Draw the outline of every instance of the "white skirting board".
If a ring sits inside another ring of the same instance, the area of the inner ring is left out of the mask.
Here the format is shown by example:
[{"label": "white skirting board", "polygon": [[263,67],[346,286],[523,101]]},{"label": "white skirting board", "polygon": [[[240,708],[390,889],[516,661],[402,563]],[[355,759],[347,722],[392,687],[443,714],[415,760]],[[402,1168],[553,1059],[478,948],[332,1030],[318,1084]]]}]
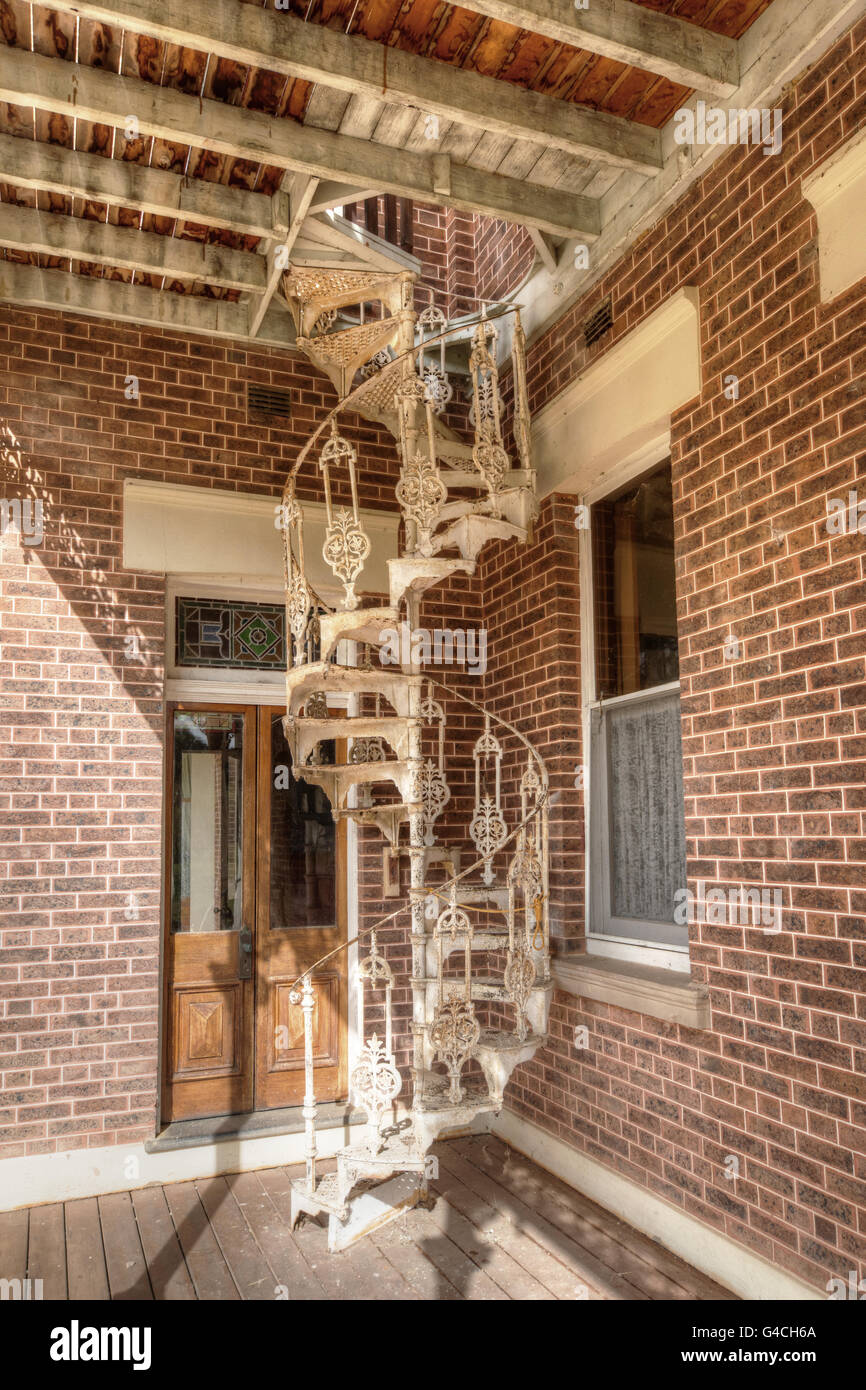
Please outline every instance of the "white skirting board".
[{"label": "white skirting board", "polygon": [[642,1187],[511,1112],[504,1111],[490,1122],[490,1132],[549,1172],[594,1201],[745,1300],[779,1300],[820,1301],[824,1295],[786,1271],[770,1263]]},{"label": "white skirting board", "polygon": [[[304,1132],[294,1134],[256,1137],[245,1136],[164,1152],[146,1153],[142,1144],[65,1151],[58,1153],[0,1160],[0,1211],[168,1183],[304,1162]],[[320,1159],[333,1156],[337,1150],[351,1142],[348,1125],[317,1132],[317,1146]]]}]

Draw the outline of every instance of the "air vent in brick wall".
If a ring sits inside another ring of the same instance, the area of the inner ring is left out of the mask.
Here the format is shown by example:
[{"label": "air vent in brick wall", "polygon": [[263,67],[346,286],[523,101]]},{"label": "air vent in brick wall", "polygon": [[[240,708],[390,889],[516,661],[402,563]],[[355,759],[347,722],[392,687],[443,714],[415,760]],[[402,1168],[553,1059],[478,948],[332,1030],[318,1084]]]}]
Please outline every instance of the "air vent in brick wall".
[{"label": "air vent in brick wall", "polygon": [[249,413],[264,414],[271,416],[287,419],[291,417],[291,391],[284,388],[278,388],[256,384],[247,384],[247,407]]},{"label": "air vent in brick wall", "polygon": [[583,326],[583,330],[586,347],[590,347],[604,335],[612,327],[611,301],[609,297],[588,317]]}]

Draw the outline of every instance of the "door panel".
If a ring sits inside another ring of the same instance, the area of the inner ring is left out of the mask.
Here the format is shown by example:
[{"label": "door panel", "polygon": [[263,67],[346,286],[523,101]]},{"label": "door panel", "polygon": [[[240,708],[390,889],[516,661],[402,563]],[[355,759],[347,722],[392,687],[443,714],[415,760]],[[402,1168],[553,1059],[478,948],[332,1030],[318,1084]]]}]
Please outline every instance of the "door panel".
[{"label": "door panel", "polygon": [[[272,973],[268,984],[271,1004],[269,1036],[274,1038],[273,1056],[268,1061],[270,1071],[295,1071],[304,1065],[304,1030],[302,1009],[291,1001],[291,987],[297,973],[283,979]],[[337,1067],[339,1063],[339,1046],[340,1030],[338,1024],[342,976],[319,974],[316,978],[316,1001],[313,1013],[313,1044],[314,1062],[317,1067]]]},{"label": "door panel", "polygon": [[[256,1109],[302,1104],[304,1089],[303,1017],[300,1008],[290,1001],[291,986],[302,972],[346,940],[345,821],[334,824],[325,794],[314,784],[290,776],[291,758],[282,728],[283,710],[263,707],[259,711],[256,979],[257,992]],[[346,1094],[346,1026],[347,996],[345,952],[339,953],[316,980],[316,1007],[313,1014],[317,1100],[335,1100]],[[321,746],[324,761],[341,761],[345,756],[345,744]]]},{"label": "door panel", "polygon": [[203,989],[199,986],[180,987],[174,990],[175,1028],[177,1041],[174,1060],[175,1077],[206,1072],[210,1075],[234,1075],[239,1071],[241,1056],[241,1015],[240,984],[221,989]]},{"label": "door panel", "polygon": [[253,986],[249,952],[254,911],[255,711],[232,706],[175,706],[169,712],[167,859],[170,867],[166,961],[166,1030],[163,1116],[168,1120],[242,1112],[252,1105]]}]

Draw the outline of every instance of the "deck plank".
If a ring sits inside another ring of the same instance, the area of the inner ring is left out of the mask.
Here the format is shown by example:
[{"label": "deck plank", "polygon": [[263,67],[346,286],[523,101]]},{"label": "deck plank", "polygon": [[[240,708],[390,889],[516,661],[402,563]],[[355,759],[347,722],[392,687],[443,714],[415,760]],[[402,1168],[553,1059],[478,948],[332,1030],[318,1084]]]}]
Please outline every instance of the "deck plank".
[{"label": "deck plank", "polygon": [[130,1194],[123,1192],[98,1197],[98,1203],[111,1299],[117,1301],[153,1299],[146,1258],[143,1250]]},{"label": "deck plank", "polygon": [[65,1301],[68,1292],[66,1268],[67,1260],[63,1203],[54,1203],[33,1208],[31,1212],[28,1251],[28,1277],[32,1280],[42,1280],[42,1299],[46,1301]]},{"label": "deck plank", "polygon": [[176,1232],[198,1300],[238,1300],[240,1296],[193,1181],[166,1185],[163,1190]]},{"label": "deck plank", "polygon": [[[637,1257],[651,1270],[665,1275],[691,1299],[738,1301],[737,1296],[701,1272],[648,1236],[637,1230],[557,1177],[544,1170],[523,1155],[516,1155],[532,1173],[534,1181],[541,1184],[550,1195],[570,1207],[585,1213],[588,1219],[608,1230],[632,1258]],[[498,1144],[500,1157],[507,1153],[514,1153],[502,1140],[493,1139],[494,1152]],[[653,1293],[652,1297],[668,1297],[671,1295]]]},{"label": "deck plank", "polygon": [[[599,1299],[611,1300],[642,1301],[649,1297],[627,1281],[611,1259],[612,1245],[605,1249],[590,1231],[588,1242],[584,1238],[586,1234],[576,1222],[568,1231],[549,1218],[538,1195],[508,1180],[507,1167],[502,1170],[468,1146],[476,1141],[461,1141],[456,1144],[457,1151],[494,1183],[497,1190],[496,1204],[527,1231],[548,1253],[561,1260],[574,1270],[576,1287],[574,1297],[595,1301]],[[581,1284],[586,1289],[585,1296],[580,1288]]]},{"label": "deck plank", "polygon": [[195,1300],[196,1294],[172,1220],[163,1189],[157,1186],[135,1190],[131,1195],[141,1242],[147,1262],[154,1299],[161,1301],[176,1301]]},{"label": "deck plank", "polygon": [[427,1301],[462,1301],[462,1295],[435,1265],[430,1262],[412,1238],[407,1221],[399,1218],[396,1222],[371,1235],[370,1239],[387,1261],[392,1265],[420,1299]]},{"label": "deck plank", "polygon": [[21,1208],[17,1210],[0,1213],[0,1277],[11,1279],[23,1279],[27,1277],[28,1259],[28,1234],[31,1211],[27,1208]]},{"label": "deck plank", "polygon": [[585,1282],[585,1274],[573,1264],[553,1254],[533,1238],[501,1205],[501,1191],[488,1179],[464,1159],[448,1144],[441,1144],[436,1151],[440,1164],[440,1179],[438,1183],[450,1202],[496,1240],[516,1261],[557,1299],[573,1301],[578,1295],[580,1285]]},{"label": "deck plank", "polygon": [[225,1178],[219,1177],[196,1183],[204,1209],[242,1299],[258,1301],[271,1301],[276,1299],[280,1283],[261,1251],[239,1207]]},{"label": "deck plank", "polygon": [[515,1260],[507,1250],[497,1242],[494,1232],[483,1222],[484,1204],[464,1201],[458,1185],[442,1177],[431,1186],[439,1195],[431,1211],[432,1218],[437,1227],[445,1234],[512,1300],[523,1301],[550,1300],[555,1296]]},{"label": "deck plank", "polygon": [[274,1276],[276,1282],[284,1291],[283,1296],[289,1301],[321,1299],[325,1297],[323,1286],[295,1243],[287,1222],[263,1187],[259,1174],[253,1172],[228,1176],[226,1180],[233,1196]]},{"label": "deck plank", "polygon": [[561,1201],[551,1186],[553,1179],[522,1156],[504,1146],[496,1147],[498,1141],[487,1139],[479,1149],[484,1155],[484,1164],[486,1171],[499,1164],[501,1185],[511,1194],[521,1193],[530,1207],[543,1216],[556,1230],[568,1234],[612,1271],[614,1286],[629,1286],[633,1291],[630,1296],[624,1288],[620,1296],[641,1299],[681,1297],[681,1287],[660,1273],[651,1290],[645,1287],[651,1266],[618,1238],[622,1224],[611,1214],[581,1198],[573,1205]]},{"label": "deck plank", "polygon": [[[364,1241],[338,1254],[329,1254],[327,1246],[327,1230],[314,1219],[306,1218],[293,1234],[296,1244],[322,1284],[327,1298],[333,1300],[372,1301],[384,1300],[395,1301],[415,1300],[415,1292],[393,1265],[389,1263],[371,1242]],[[260,1175],[268,1192],[287,1225],[290,1220],[291,1179],[302,1174],[302,1168],[269,1170]]]},{"label": "deck plank", "polygon": [[110,1300],[109,1286],[97,1198],[91,1197],[69,1201],[64,1204],[66,1239],[68,1296],[70,1301]]},{"label": "deck plank", "polygon": [[496,1137],[488,1136],[481,1140],[459,1141],[459,1152],[495,1178],[512,1195],[518,1193],[555,1228],[571,1235],[647,1298],[666,1299],[698,1298],[698,1284],[706,1297],[733,1297],[659,1245],[506,1145]]},{"label": "deck plank", "polygon": [[444,1210],[437,1221],[434,1213],[418,1208],[411,1213],[412,1228],[417,1246],[422,1253],[458,1291],[463,1299],[475,1301],[500,1301],[508,1299],[508,1295],[460,1245],[452,1238]]}]

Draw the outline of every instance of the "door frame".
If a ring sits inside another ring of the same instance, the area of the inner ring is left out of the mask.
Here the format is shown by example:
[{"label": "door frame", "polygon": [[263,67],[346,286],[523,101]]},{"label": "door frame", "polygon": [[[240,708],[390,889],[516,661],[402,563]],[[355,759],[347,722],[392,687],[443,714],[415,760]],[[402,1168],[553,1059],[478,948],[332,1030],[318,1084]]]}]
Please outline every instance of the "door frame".
[{"label": "door frame", "polygon": [[[253,798],[255,827],[258,811],[258,707],[281,707],[285,702],[283,677],[277,682],[251,681],[249,672],[226,668],[221,681],[208,681],[206,685],[195,678],[166,678],[164,685],[163,812],[160,927],[158,1049],[156,1134],[166,1126],[170,1023],[170,968],[171,907],[173,738],[172,733],[173,713],[178,709],[243,711],[254,706],[253,726],[256,731],[256,766]],[[350,818],[345,824],[344,875],[338,875],[337,896],[343,899],[345,913],[346,957],[346,978],[343,993],[343,1062],[347,1080],[358,1051],[356,1014],[358,903],[357,893],[349,891],[349,885],[357,881],[358,857],[357,826]],[[338,713],[353,712],[353,696],[328,695],[328,707]],[[252,1077],[253,1101],[255,1082],[255,1037],[253,1033]],[[254,933],[258,926],[256,905],[250,917]],[[190,582],[180,587],[192,590],[208,587]],[[253,989],[252,1012],[256,1014],[256,997]],[[253,879],[257,875],[253,862]]]}]

